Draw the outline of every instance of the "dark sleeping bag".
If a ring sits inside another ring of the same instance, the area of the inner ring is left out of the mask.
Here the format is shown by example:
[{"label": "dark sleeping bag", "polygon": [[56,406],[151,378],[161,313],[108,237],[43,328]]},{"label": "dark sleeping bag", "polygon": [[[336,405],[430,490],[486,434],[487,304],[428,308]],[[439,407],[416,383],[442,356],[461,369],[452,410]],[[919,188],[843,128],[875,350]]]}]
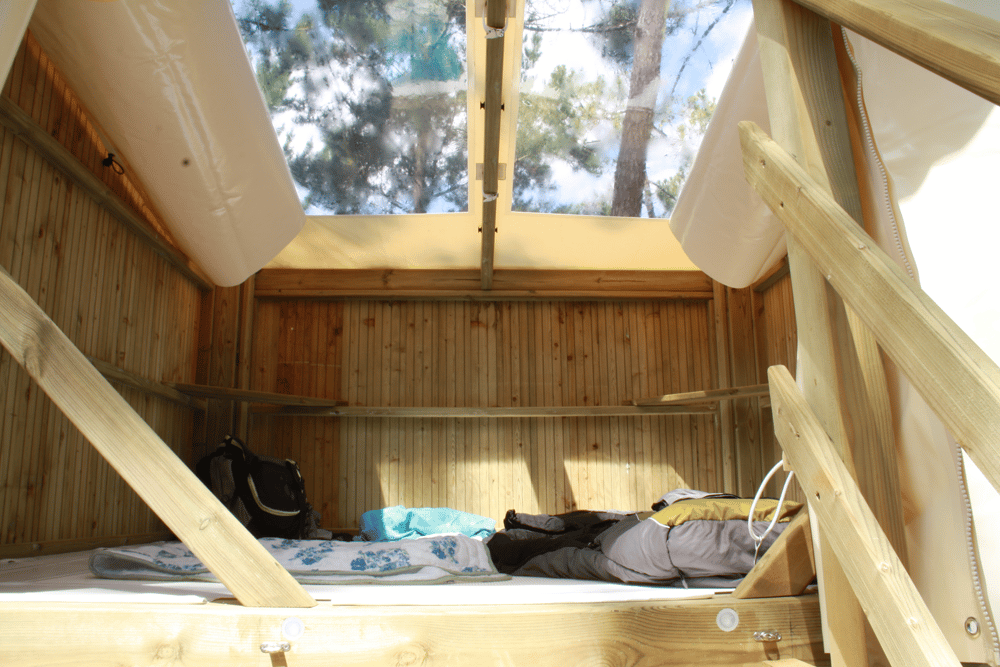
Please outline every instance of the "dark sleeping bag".
[{"label": "dark sleeping bag", "polygon": [[[696,585],[710,579],[714,587],[729,580],[735,586],[784,529],[788,522],[802,507],[801,503],[786,502],[782,505],[778,521],[758,549],[748,530],[747,521],[751,499],[707,497],[678,500],[656,513],[622,514],[602,512],[576,512],[565,515],[520,515],[508,511],[515,528],[498,532],[487,543],[496,566],[503,572],[516,575],[614,581],[629,583],[663,585]],[[755,507],[753,526],[756,534],[763,535],[774,514],[778,501],[771,499],[760,499]]]}]

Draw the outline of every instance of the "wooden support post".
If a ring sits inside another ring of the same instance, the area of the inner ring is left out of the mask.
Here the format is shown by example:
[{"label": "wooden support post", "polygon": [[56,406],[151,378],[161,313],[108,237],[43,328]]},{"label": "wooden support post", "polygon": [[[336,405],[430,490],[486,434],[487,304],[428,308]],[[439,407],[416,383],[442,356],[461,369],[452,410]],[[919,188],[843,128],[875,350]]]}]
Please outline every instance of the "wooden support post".
[{"label": "wooden support post", "polygon": [[960,663],[915,587],[830,439],[785,366],[774,366],[769,371],[776,435],[781,443],[785,454],[819,519],[821,532],[827,536],[853,588],[867,611],[867,616],[891,663],[899,667],[915,665],[952,665],[957,667]]},{"label": "wooden support post", "polygon": [[312,597],[302,588],[177,457],[141,417],[126,402],[5,270],[0,271],[0,342],[113,467],[160,518],[231,591],[243,605],[258,607],[310,607],[316,604]]},{"label": "wooden support post", "polygon": [[[860,199],[830,22],[788,0],[754,0],[754,10],[772,133],[780,144],[858,221],[862,220]],[[886,385],[878,386],[875,378],[884,377],[879,352],[871,334],[861,327],[801,248],[793,234],[787,237],[800,351],[799,373],[804,383],[807,398],[835,443],[843,461],[853,473],[855,457],[868,461],[892,462],[894,443],[891,433]],[[821,593],[831,655],[835,665],[863,665],[879,653],[878,641],[867,641],[863,614],[836,561],[823,547],[825,535],[818,533]],[[877,507],[896,546],[905,554],[901,503],[896,482],[889,493],[877,493],[868,488],[868,497],[878,497],[883,502]],[[899,480],[894,464],[891,469],[873,473],[870,480]]]}]

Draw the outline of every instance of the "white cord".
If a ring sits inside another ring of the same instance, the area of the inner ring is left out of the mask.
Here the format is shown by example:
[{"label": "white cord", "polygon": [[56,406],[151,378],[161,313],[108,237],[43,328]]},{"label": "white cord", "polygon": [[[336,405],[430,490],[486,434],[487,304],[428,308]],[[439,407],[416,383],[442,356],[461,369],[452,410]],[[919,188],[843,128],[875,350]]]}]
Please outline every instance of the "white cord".
[{"label": "white cord", "polygon": [[790,483],[794,475],[794,471],[789,471],[779,498],[772,520],[762,535],[758,536],[755,532],[752,524],[755,508],[763,492],[764,488],[772,477],[784,464],[783,458],[775,465],[765,477],[758,489],[750,508],[747,522],[749,533],[755,544],[755,550],[754,563],[756,563],[760,547],[763,541],[772,530],[776,524],[780,515],[781,507],[783,503]]}]

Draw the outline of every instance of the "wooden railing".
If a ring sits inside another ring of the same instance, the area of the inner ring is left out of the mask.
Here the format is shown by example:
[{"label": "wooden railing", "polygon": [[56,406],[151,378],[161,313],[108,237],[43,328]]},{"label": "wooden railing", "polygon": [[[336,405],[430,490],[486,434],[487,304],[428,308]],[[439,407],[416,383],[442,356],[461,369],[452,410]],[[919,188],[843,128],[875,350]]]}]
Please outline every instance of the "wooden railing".
[{"label": "wooden railing", "polygon": [[[878,345],[894,360],[996,489],[1000,490],[1000,458],[994,445],[1000,438],[1000,368],[906,276],[859,226],[862,218],[830,21],[844,25],[993,102],[1000,103],[1000,24],[933,0],[756,0],[754,6],[773,140],[752,123],[740,124],[746,177],[786,227],[800,342],[806,362],[800,365],[804,390],[799,389],[786,369],[774,366],[769,372],[776,435],[816,514],[826,598],[824,615],[829,627],[829,648],[834,665],[864,665],[881,650],[893,665],[960,664],[906,572],[896,465],[890,448],[893,442]],[[865,615],[878,641],[866,638]]]}]

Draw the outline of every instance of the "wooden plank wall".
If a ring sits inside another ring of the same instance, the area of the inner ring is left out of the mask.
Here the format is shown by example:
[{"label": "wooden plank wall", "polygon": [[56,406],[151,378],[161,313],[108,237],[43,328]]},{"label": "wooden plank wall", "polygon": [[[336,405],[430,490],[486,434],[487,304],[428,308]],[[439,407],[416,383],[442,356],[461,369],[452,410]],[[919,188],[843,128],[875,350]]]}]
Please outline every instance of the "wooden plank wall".
[{"label": "wooden plank wall", "polygon": [[[795,373],[797,340],[795,315],[787,263],[783,261],[755,284],[744,289],[735,289],[716,284],[714,294],[716,321],[716,345],[718,350],[720,386],[743,386],[767,383],[767,367],[780,363]],[[724,451],[730,456],[724,461],[726,469],[731,468],[732,486],[728,491],[744,497],[753,497],[768,472],[783,456],[774,436],[769,397],[736,398],[729,406],[720,406],[720,424]],[[777,497],[780,493],[784,478],[784,474],[777,474],[765,489],[765,496]],[[802,501],[797,485],[793,483],[790,488],[791,497]]]},{"label": "wooden plank wall", "polygon": [[[194,378],[200,291],[126,228],[84,190],[52,166],[5,125],[0,126],[0,263],[38,302],[84,353],[152,380],[191,382]],[[63,543],[90,545],[163,531],[162,524],[47,399],[5,350],[0,359],[0,555],[18,553],[25,544],[43,552]],[[2,91],[5,98],[14,102],[144,216],[152,214],[138,189],[100,164],[106,152],[66,83],[28,34]],[[191,410],[121,386],[119,391],[174,449],[186,456],[191,437]]]},{"label": "wooden plank wall", "polygon": [[[252,389],[342,399],[350,405],[481,407],[616,405],[639,398],[716,386],[709,300],[494,301],[452,300],[263,300],[255,305]],[[362,512],[390,505],[452,507],[501,520],[508,508],[529,512],[561,512],[577,508],[644,509],[672,487],[724,488],[720,446],[712,416],[514,419],[372,419],[281,417],[256,414],[250,434],[251,445],[262,452],[296,459],[304,470],[310,496],[328,527],[355,527]]]},{"label": "wooden plank wall", "polygon": [[[758,343],[757,364],[762,383],[767,381],[767,368],[778,364],[786,366],[794,377],[796,371],[797,333],[791,279],[787,266],[787,262],[783,262],[776,270],[752,288],[757,323],[755,327]],[[782,451],[774,434],[773,423],[769,400],[761,401],[760,414],[762,436],[760,449],[762,458],[762,475],[766,474],[769,469],[782,458]],[[779,472],[766,489],[767,495],[775,497],[780,493],[785,474]],[[798,484],[793,482],[789,489],[789,498],[803,503],[805,499]]]}]

